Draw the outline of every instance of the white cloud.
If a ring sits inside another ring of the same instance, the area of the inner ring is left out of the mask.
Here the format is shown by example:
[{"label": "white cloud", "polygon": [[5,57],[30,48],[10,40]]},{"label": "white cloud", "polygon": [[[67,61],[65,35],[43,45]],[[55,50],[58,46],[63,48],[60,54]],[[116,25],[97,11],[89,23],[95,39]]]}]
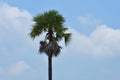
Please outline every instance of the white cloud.
[{"label": "white cloud", "polygon": [[30,68],[24,61],[20,61],[16,63],[11,65],[8,71],[9,74],[12,75],[19,75],[30,69]]},{"label": "white cloud", "polygon": [[[30,31],[31,27],[33,23],[32,19],[32,15],[28,12],[25,10],[17,8],[19,7],[14,7],[9,5],[6,3],[0,3],[0,37],[1,35],[0,42],[0,49],[2,52],[2,54],[6,54],[6,52],[8,56],[10,53],[12,57],[12,54],[16,54],[21,53],[19,54],[27,53],[26,50],[27,52],[29,48],[33,46],[33,44],[31,43],[33,43],[28,35]],[[24,48],[26,47],[27,49]],[[9,57],[10,59],[10,56]]]},{"label": "white cloud", "polygon": [[[27,62],[31,61],[29,62],[33,63],[37,61],[38,61],[38,57],[35,56],[39,55],[37,53],[38,47],[39,47],[37,43],[38,43],[40,42],[36,41],[31,40],[31,39],[28,34],[29,34],[33,21],[32,23],[32,16],[28,11],[21,9],[20,9],[17,7],[12,6],[7,4],[8,3],[0,3],[0,38],[1,36],[0,41],[0,61],[1,65],[0,70],[0,80],[13,80],[13,78],[17,78],[16,80],[20,79],[21,80],[32,80],[34,76],[35,80],[36,78],[36,77],[40,71],[39,69],[34,69],[33,66],[34,65],[36,64],[37,65],[36,63],[32,65],[30,64],[26,64],[26,62]],[[35,41],[36,43],[34,43]],[[16,62],[17,61],[19,62]],[[25,79],[26,78],[28,79]]]},{"label": "white cloud", "polygon": [[[19,9],[18,7],[14,7],[9,5],[6,3],[0,3],[0,37],[1,35],[0,42],[0,52],[1,50],[0,57],[0,63],[4,65],[0,65],[1,66],[0,71],[0,76],[5,75],[3,76],[8,75],[6,76],[15,75],[19,75],[25,73],[27,70],[32,73],[32,72],[33,71],[29,70],[29,66],[24,62],[25,61],[26,61],[26,57],[28,60],[28,56],[29,57],[33,58],[34,54],[32,54],[32,49],[35,49],[36,46],[28,35],[31,28],[32,22],[33,24],[32,19],[32,15],[28,12],[25,10]],[[10,65],[12,63],[14,63],[10,66],[3,68],[3,66]],[[22,57],[22,60],[25,60],[23,61],[19,61]],[[15,63],[15,62],[13,61],[18,61],[20,62]],[[37,54],[37,51],[36,52]]]},{"label": "white cloud", "polygon": [[91,35],[92,36],[90,36],[94,43],[97,45],[108,48],[110,52],[111,51],[113,54],[118,53],[120,52],[120,46],[119,48],[120,42],[120,36],[119,38],[120,33],[120,29],[116,29],[116,30],[109,27],[105,25],[102,25],[98,27]]},{"label": "white cloud", "polygon": [[112,56],[118,55],[120,52],[120,46],[119,48],[120,42],[120,36],[119,38],[120,33],[120,29],[115,30],[105,25],[101,25],[99,26],[88,36],[85,35],[73,29],[70,29],[70,33],[71,31],[73,35],[71,43],[68,47],[66,51],[68,52],[66,53],[78,53],[82,55],[92,56],[97,57]]},{"label": "white cloud", "polygon": [[90,16],[79,16],[79,18],[78,19],[81,25],[90,25],[88,26],[99,25],[101,22],[100,21]]},{"label": "white cloud", "polygon": [[10,6],[8,4],[4,3],[0,3],[0,18],[1,16],[0,21],[0,25],[2,28],[0,30],[2,30],[7,31],[5,30],[9,31],[13,32],[12,31],[16,32],[23,31],[29,28],[27,27],[30,26],[31,26],[32,22],[32,18],[31,14],[30,14],[25,10],[20,10],[19,8]]}]

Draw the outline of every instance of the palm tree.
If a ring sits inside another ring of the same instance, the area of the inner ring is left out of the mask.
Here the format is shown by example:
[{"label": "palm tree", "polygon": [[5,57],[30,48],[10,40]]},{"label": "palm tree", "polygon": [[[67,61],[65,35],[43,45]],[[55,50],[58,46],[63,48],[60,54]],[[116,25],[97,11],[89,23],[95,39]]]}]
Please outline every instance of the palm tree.
[{"label": "palm tree", "polygon": [[66,45],[70,42],[71,38],[71,33],[65,33],[68,29],[69,28],[65,28],[63,24],[65,21],[64,17],[55,10],[51,10],[49,11],[48,11],[42,14],[40,14],[34,17],[33,20],[35,22],[33,26],[32,27],[30,34],[30,37],[34,39],[35,38],[40,35],[44,32],[46,33],[45,37],[43,41],[40,41],[40,45],[39,50],[40,53],[45,53],[48,57],[48,73],[49,79],[47,80],[52,80],[52,58],[53,56],[57,57],[60,53],[62,48],[63,47],[59,46],[58,42],[62,40],[63,38],[65,42],[65,46]]}]

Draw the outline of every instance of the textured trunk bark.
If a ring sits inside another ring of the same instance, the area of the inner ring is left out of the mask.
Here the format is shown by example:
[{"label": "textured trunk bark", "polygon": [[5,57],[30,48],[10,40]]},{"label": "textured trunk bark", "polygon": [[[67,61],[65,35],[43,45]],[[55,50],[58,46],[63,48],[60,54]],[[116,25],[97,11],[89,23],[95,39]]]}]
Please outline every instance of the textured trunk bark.
[{"label": "textured trunk bark", "polygon": [[48,56],[48,80],[52,80],[52,56]]}]

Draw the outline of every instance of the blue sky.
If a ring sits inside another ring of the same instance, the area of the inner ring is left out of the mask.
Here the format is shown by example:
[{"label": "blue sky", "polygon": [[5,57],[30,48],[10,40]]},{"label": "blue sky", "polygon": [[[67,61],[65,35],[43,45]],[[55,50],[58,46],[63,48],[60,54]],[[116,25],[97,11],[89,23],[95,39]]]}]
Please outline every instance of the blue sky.
[{"label": "blue sky", "polygon": [[33,41],[28,35],[30,31],[31,27],[32,23],[33,24],[32,20],[33,16],[34,16],[45,11],[47,11],[53,9],[58,10],[65,18],[66,19],[65,26],[69,28],[69,32],[71,32],[73,36],[71,42],[68,47],[65,47],[65,46],[62,41],[60,44],[64,47],[62,51],[62,52],[60,56],[56,58],[53,57],[53,80],[120,80],[120,46],[119,48],[120,42],[120,15],[119,17],[120,12],[119,7],[120,9],[120,4],[119,6],[120,1],[118,0],[88,0],[90,1],[84,0],[42,0],[0,0],[0,37],[1,35],[0,42],[0,80],[47,80],[47,69],[48,65],[47,60],[47,56],[43,54],[44,55],[39,55],[38,52],[39,44],[39,40],[43,39],[43,35],[37,38]]}]

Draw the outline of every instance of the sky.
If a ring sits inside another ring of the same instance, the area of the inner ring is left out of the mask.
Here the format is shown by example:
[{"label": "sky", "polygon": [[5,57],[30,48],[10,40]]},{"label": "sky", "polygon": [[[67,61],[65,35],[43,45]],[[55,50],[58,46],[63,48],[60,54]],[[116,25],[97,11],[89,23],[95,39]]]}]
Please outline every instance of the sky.
[{"label": "sky", "polygon": [[72,39],[70,43],[67,47],[65,46],[63,41],[60,42],[60,44],[63,48],[61,54],[57,57],[53,57],[53,80],[120,80],[120,15],[120,4],[119,6],[120,1],[118,0],[82,0],[0,0],[0,80],[47,80],[48,78],[48,60],[46,55],[45,54],[39,55],[38,48],[39,50],[39,41],[43,39],[44,37],[42,36],[38,37],[34,40],[32,40],[28,34],[30,33],[30,29],[31,29],[34,22],[32,21],[33,17],[39,14],[49,10],[56,10],[65,17],[66,22],[63,24],[70,29],[67,31],[72,33]]}]

